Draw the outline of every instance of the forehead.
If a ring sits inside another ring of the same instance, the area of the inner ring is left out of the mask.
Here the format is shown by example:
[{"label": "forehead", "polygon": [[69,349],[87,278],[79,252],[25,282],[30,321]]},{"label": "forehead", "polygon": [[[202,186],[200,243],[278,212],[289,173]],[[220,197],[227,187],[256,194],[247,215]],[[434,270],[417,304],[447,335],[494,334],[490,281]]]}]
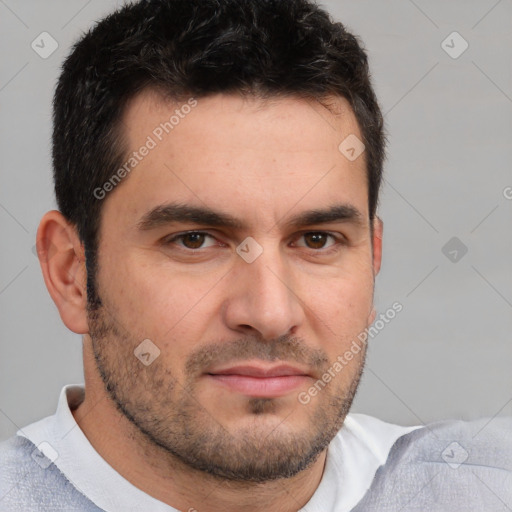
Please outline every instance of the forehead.
[{"label": "forehead", "polygon": [[282,218],[293,208],[295,216],[302,208],[309,209],[345,201],[356,205],[363,215],[368,216],[365,154],[351,162],[339,149],[340,143],[350,135],[362,139],[357,122],[348,102],[342,98],[329,99],[329,109],[316,101],[295,97],[263,99],[221,94],[204,98],[186,98],[181,101],[167,101],[153,91],[144,91],[128,104],[122,119],[122,129],[127,147],[126,162],[130,171],[120,185],[112,192],[108,202],[124,210],[129,220],[144,213],[148,208],[174,201],[198,205],[202,203],[216,210],[236,209],[240,215],[255,220]]},{"label": "forehead", "polygon": [[[262,98],[251,96],[243,97],[237,94],[220,94],[197,98],[185,97],[179,101],[167,100],[159,93],[151,89],[147,89],[137,95],[127,104],[122,119],[122,132],[131,147],[135,147],[145,137],[150,135],[159,143],[168,144],[172,138],[190,137],[192,130],[198,137],[208,134],[207,142],[215,140],[225,142],[229,133],[231,143],[243,142],[245,147],[249,145],[254,147],[263,142],[267,148],[312,150],[319,151],[326,149],[332,141],[337,146],[346,135],[354,134],[361,138],[360,130],[352,109],[348,101],[342,97],[329,97],[322,101],[294,96]],[[307,134],[307,142],[303,139]],[[268,142],[273,142],[269,148]]]}]

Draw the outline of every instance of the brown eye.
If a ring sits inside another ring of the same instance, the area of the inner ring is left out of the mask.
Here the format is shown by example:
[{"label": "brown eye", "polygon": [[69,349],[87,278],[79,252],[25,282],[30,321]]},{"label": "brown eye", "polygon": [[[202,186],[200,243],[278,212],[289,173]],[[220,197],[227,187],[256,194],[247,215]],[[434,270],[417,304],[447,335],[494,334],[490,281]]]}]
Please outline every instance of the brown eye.
[{"label": "brown eye", "polygon": [[332,238],[332,235],[325,233],[317,232],[319,233],[313,232],[315,233],[307,233],[303,235],[306,243],[307,247],[314,249],[320,249],[324,248],[327,242],[329,237]]},{"label": "brown eye", "polygon": [[203,233],[188,233],[181,236],[182,243],[186,248],[193,249],[200,249],[203,244],[205,240],[206,235]]},{"label": "brown eye", "polygon": [[216,238],[205,232],[198,232],[192,231],[187,233],[183,233],[169,237],[163,240],[164,245],[170,246],[175,245],[182,249],[188,250],[192,251],[212,247],[216,245]]}]

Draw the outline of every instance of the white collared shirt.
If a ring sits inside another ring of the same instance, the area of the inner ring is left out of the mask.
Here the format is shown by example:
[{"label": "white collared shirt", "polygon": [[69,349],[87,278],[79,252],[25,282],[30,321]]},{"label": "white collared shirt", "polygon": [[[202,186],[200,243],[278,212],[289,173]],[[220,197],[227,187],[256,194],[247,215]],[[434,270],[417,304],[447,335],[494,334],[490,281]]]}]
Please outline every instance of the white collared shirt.
[{"label": "white collared shirt", "polygon": [[[18,430],[17,435],[27,438],[45,454],[75,487],[81,493],[98,507],[108,512],[178,512],[174,508],[150,496],[129,482],[105,461],[90,443],[76,422],[71,411],[83,401],[85,394],[84,385],[67,385],[61,391],[56,414]],[[349,512],[362,498],[369,488],[378,468],[385,463],[391,448],[398,438],[420,427],[404,427],[387,423],[367,415],[349,414],[346,418],[343,426],[328,447],[326,463],[322,479],[314,494],[302,510],[309,512]]]}]

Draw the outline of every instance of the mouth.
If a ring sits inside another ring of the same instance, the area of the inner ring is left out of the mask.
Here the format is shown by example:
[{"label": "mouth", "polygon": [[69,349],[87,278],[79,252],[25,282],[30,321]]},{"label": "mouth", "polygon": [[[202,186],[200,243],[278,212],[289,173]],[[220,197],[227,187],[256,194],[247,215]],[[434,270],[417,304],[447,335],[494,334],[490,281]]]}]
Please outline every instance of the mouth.
[{"label": "mouth", "polygon": [[306,384],[311,377],[304,369],[288,365],[266,366],[259,364],[247,364],[231,367],[211,370],[206,375],[212,382],[225,388],[225,389],[252,397],[260,397],[273,398],[285,395]]}]

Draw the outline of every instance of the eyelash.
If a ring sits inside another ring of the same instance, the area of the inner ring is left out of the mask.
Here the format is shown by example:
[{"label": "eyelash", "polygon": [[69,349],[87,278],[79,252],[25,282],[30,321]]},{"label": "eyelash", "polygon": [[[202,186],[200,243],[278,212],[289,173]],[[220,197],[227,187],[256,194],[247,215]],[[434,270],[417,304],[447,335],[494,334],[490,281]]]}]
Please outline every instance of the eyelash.
[{"label": "eyelash", "polygon": [[[326,235],[334,240],[334,244],[326,249],[322,248],[318,249],[309,248],[304,246],[300,246],[304,249],[308,249],[316,253],[326,255],[336,252],[340,249],[340,246],[347,245],[347,240],[342,236],[337,236],[332,233],[324,231],[308,231],[303,233],[298,237],[299,239],[306,235],[317,234]],[[185,236],[193,234],[204,235],[211,238],[216,238],[208,232],[200,231],[187,231],[189,232],[180,233],[164,239],[162,240],[163,245],[173,245],[177,240],[182,240]],[[190,254],[200,254],[210,247],[193,249],[178,246],[180,250],[182,250]]]}]

